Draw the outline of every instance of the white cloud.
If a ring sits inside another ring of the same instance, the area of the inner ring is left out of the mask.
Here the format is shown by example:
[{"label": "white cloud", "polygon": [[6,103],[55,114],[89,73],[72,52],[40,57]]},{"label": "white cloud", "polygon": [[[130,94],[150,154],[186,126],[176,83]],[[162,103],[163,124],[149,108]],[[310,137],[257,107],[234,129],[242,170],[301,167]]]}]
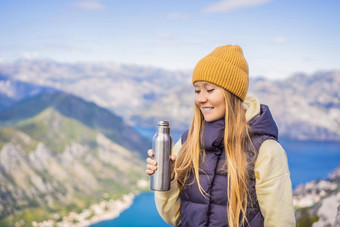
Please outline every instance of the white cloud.
[{"label": "white cloud", "polygon": [[99,10],[105,8],[105,6],[99,2],[94,0],[84,0],[76,2],[75,1],[74,5],[79,8],[89,10]]},{"label": "white cloud", "polygon": [[169,13],[171,14],[167,14],[166,17],[167,18],[173,20],[185,19],[189,18],[189,14],[185,14],[173,13]]},{"label": "white cloud", "polygon": [[203,9],[204,14],[205,13],[222,12],[229,12],[236,9],[244,8],[248,7],[261,5],[273,1],[271,0],[222,0],[220,1],[215,3]]},{"label": "white cloud", "polygon": [[276,37],[276,38],[272,40],[272,42],[278,44],[282,44],[287,42],[287,39],[284,37]]},{"label": "white cloud", "polygon": [[25,52],[21,53],[21,57],[28,60],[34,59],[39,57],[39,53],[35,51],[33,52]]}]

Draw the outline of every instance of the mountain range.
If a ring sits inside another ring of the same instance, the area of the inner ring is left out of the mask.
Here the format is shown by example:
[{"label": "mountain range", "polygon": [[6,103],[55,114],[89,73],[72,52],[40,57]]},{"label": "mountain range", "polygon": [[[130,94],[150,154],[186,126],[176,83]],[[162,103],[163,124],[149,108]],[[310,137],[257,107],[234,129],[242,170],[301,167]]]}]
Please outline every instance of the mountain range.
[{"label": "mountain range", "polygon": [[28,226],[32,223],[50,219],[58,222],[71,211],[77,212],[87,208],[92,204],[119,198],[126,194],[146,189],[137,185],[139,180],[147,180],[144,171],[145,162],[141,160],[146,157],[146,150],[151,146],[151,142],[141,136],[129,126],[125,124],[120,117],[105,109],[73,95],[53,89],[37,89],[34,84],[19,84],[21,88],[27,85],[27,91],[36,90],[35,94],[14,102],[13,97],[9,99],[12,103],[0,111],[0,226]]},{"label": "mountain range", "polygon": [[20,101],[9,108],[7,108],[0,112],[0,125],[5,126],[10,126],[27,118],[33,117],[48,108],[52,108],[64,116],[78,121],[88,127],[96,129],[110,139],[132,151],[139,152],[144,158],[146,149],[151,145],[149,141],[141,136],[130,127],[131,126],[126,125],[122,119],[111,112],[91,102],[85,101],[73,95],[62,92],[53,91],[51,92],[44,92],[38,95]]},{"label": "mountain range", "polygon": [[[194,92],[191,83],[191,72],[166,71],[162,69],[112,63],[80,63],[68,64],[45,60],[20,60],[14,63],[0,64],[0,74],[11,80],[26,82],[62,90],[93,102],[100,106],[108,109],[123,118],[124,122],[132,126],[153,129],[159,120],[169,120],[173,130],[183,131],[189,126],[192,116]],[[320,71],[310,75],[299,73],[280,80],[274,80],[258,77],[253,78],[250,74],[250,86],[249,93],[253,94],[259,98],[260,102],[268,105],[278,125],[280,136],[291,139],[304,140],[331,141],[340,141],[340,71]],[[0,88],[5,88],[0,92],[0,96],[8,98],[13,89],[9,86],[5,87],[0,80]]]}]

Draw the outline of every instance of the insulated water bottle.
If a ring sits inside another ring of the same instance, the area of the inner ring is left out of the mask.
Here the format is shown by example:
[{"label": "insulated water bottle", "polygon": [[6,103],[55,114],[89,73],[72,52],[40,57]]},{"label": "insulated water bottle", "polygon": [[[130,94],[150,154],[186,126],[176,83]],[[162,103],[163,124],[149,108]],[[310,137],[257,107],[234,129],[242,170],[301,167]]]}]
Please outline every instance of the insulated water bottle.
[{"label": "insulated water bottle", "polygon": [[154,159],[157,163],[157,169],[151,177],[151,183],[150,188],[155,191],[166,191],[170,190],[170,180],[171,176],[170,163],[170,157],[171,153],[172,141],[170,134],[170,129],[168,121],[158,121],[157,131],[153,138],[152,146],[154,154]]}]

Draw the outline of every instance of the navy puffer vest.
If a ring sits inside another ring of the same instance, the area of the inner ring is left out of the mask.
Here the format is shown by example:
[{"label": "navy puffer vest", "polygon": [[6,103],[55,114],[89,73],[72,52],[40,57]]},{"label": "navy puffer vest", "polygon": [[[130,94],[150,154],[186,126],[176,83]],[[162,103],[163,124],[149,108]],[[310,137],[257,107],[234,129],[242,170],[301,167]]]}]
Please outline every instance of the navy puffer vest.
[{"label": "navy puffer vest", "polygon": [[[205,198],[199,191],[197,182],[193,180],[194,176],[190,175],[186,183],[186,187],[180,192],[181,202],[181,226],[192,226],[196,227],[207,226],[215,226],[217,227],[228,226],[226,207],[227,202],[227,174],[223,166],[225,162],[224,141],[223,143],[225,123],[223,119],[212,122],[205,122],[203,136],[203,140],[205,151],[205,159],[200,161],[200,183],[203,188],[209,195]],[[261,104],[261,111],[260,116],[256,117],[248,122],[250,128],[250,133],[253,144],[257,153],[262,142],[268,139],[273,139],[277,140],[278,136],[278,131],[275,123],[267,106]],[[250,179],[248,187],[249,191],[248,205],[246,215],[249,225],[247,223],[243,226],[259,227],[264,225],[264,220],[260,210],[256,195],[255,187],[254,162],[250,169]],[[182,136],[182,144],[186,141],[188,134],[187,130]],[[257,157],[252,157],[250,152],[246,151],[249,159],[253,160]]]}]

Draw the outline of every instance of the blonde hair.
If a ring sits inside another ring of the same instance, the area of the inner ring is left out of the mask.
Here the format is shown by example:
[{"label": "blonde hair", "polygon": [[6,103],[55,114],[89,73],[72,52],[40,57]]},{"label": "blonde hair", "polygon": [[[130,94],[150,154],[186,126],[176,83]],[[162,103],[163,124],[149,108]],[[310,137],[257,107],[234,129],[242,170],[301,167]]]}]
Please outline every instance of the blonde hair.
[{"label": "blonde hair", "polygon": [[[222,88],[226,106],[225,117],[224,144],[226,158],[225,163],[228,184],[227,191],[228,200],[227,209],[227,213],[229,225],[239,227],[240,225],[240,217],[242,216],[241,224],[247,221],[246,216],[248,188],[247,188],[249,176],[248,174],[249,162],[247,159],[246,151],[250,148],[251,151],[255,153],[255,149],[250,142],[250,136],[248,131],[248,127],[245,116],[245,112],[241,100],[236,96]],[[195,103],[194,112],[194,116],[188,134],[188,138],[182,147],[175,164],[175,170],[178,176],[177,180],[181,191],[188,184],[187,180],[190,173],[194,173],[194,180],[196,180],[201,194],[206,197],[208,195],[201,186],[199,177],[200,165],[200,158],[204,158],[204,154],[202,146],[202,137],[204,125],[204,119],[199,107]]]}]

